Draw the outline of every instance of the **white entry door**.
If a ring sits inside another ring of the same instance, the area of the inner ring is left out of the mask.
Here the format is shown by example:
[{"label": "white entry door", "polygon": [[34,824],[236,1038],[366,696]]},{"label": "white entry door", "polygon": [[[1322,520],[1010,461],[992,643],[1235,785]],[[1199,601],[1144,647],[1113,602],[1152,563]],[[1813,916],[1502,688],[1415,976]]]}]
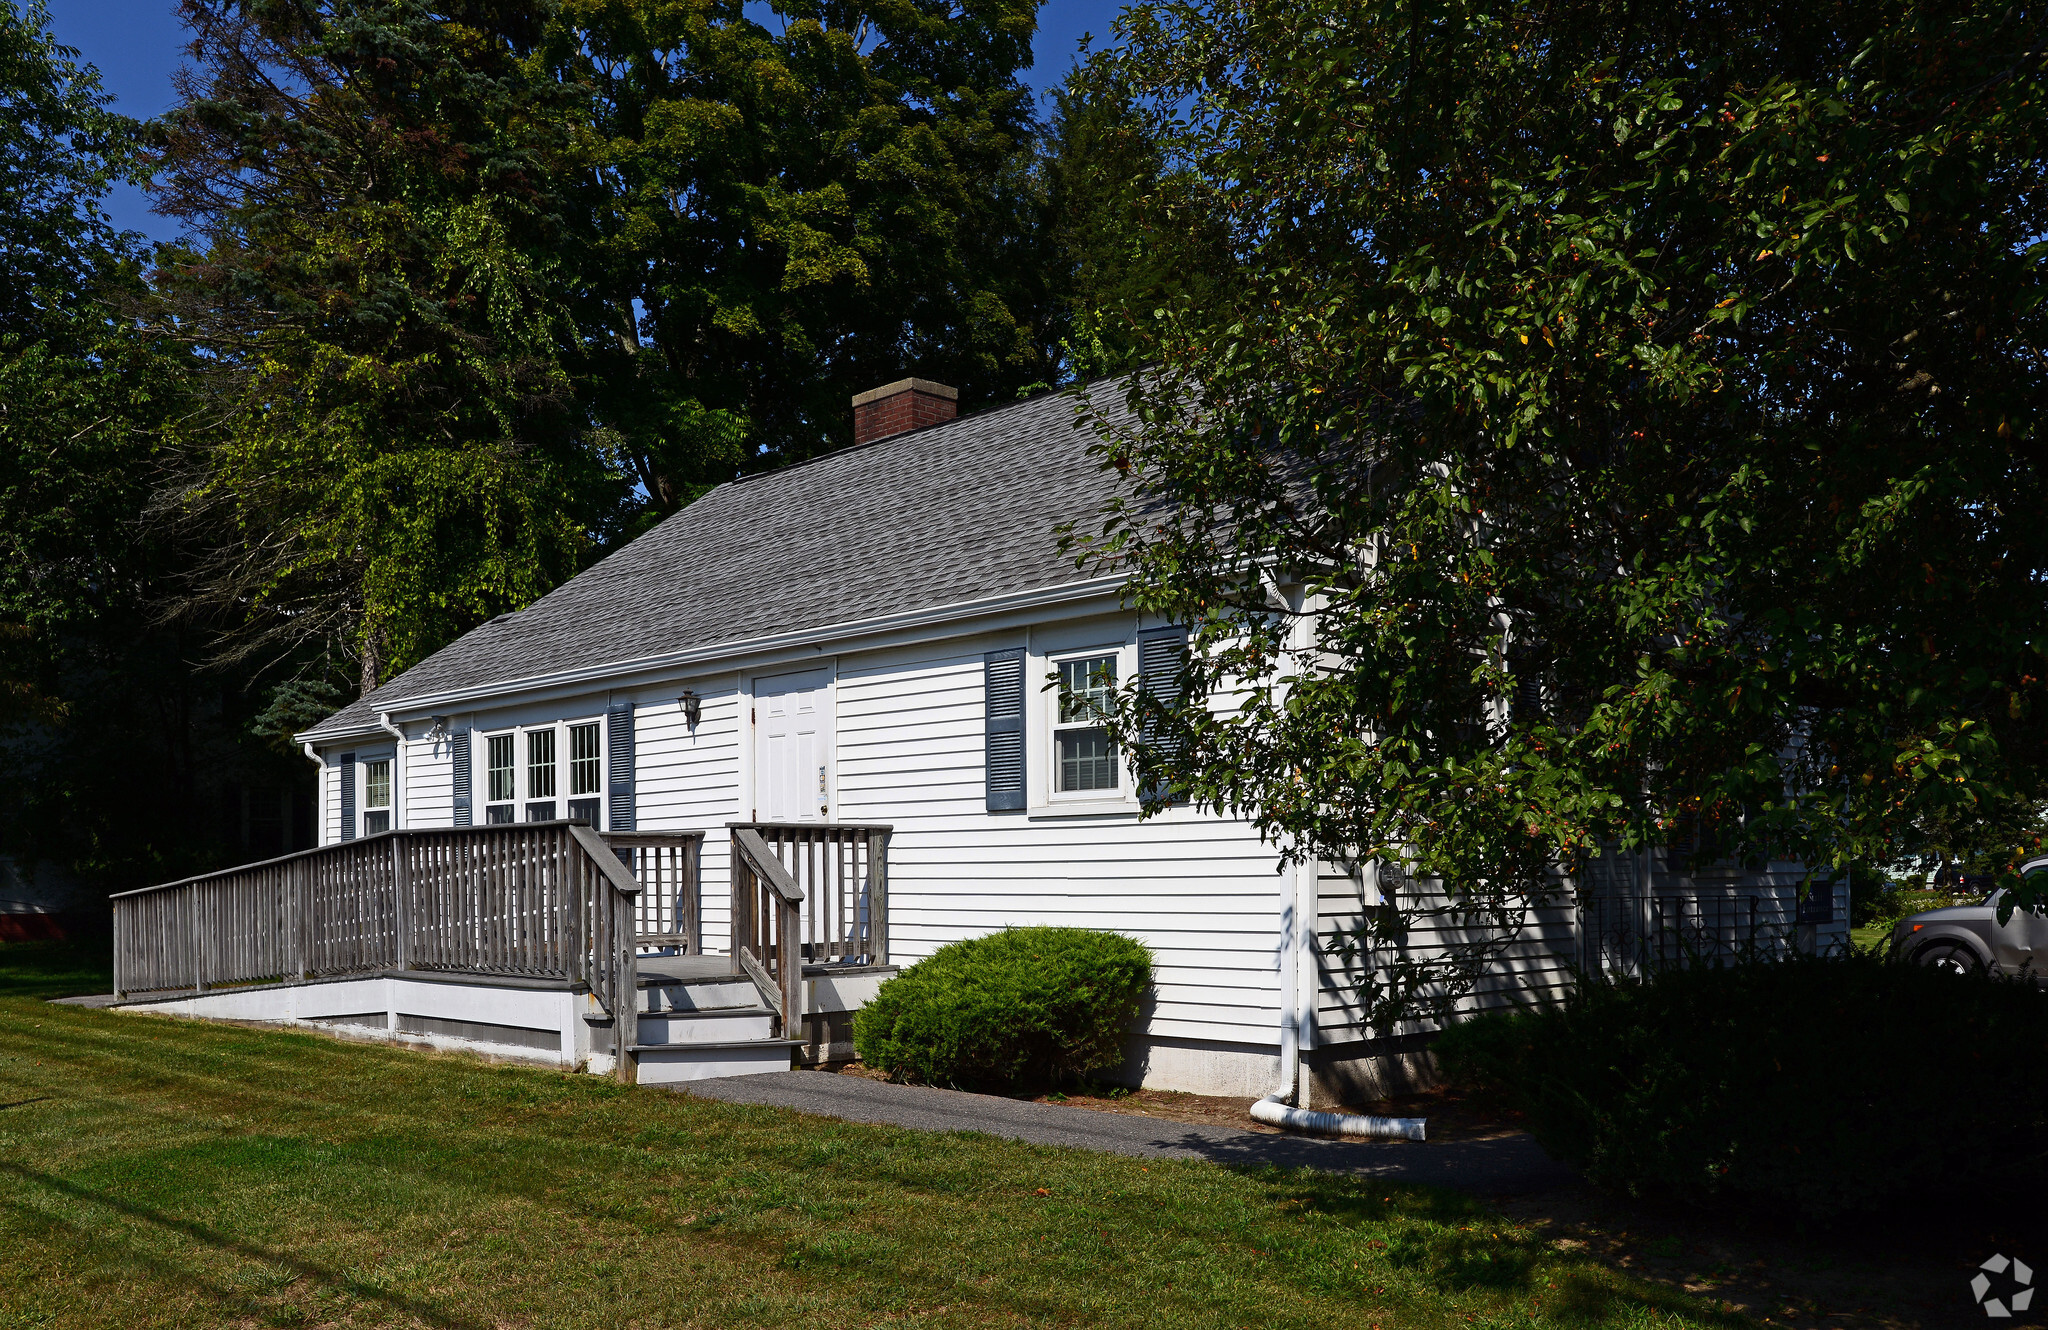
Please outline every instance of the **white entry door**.
[{"label": "white entry door", "polygon": [[822,822],[830,819],[829,776],[833,739],[829,670],[817,669],[761,678],[755,680],[755,820],[769,822]]}]

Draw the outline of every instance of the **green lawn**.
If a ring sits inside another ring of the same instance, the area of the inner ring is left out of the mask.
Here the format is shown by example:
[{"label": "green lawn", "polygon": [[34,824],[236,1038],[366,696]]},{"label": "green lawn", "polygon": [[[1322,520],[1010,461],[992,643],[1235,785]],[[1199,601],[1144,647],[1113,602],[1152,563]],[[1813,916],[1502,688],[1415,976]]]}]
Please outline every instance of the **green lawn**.
[{"label": "green lawn", "polygon": [[0,1327],[394,1325],[442,1327],[1073,1324],[1314,1327],[1671,1326],[1721,1322],[1692,1301],[1570,1256],[1457,1195],[1324,1177],[1134,1160],[995,1140],[842,1124],[557,1073],[277,1032],[48,1006],[35,995],[101,985],[91,954],[63,947],[0,948]]}]

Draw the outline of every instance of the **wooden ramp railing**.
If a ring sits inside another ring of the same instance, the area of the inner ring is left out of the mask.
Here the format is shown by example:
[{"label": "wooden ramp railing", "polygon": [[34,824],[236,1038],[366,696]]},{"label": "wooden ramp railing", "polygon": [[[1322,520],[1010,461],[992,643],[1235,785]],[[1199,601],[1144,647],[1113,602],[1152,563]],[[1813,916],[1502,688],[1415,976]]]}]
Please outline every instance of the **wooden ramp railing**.
[{"label": "wooden ramp railing", "polygon": [[408,970],[551,978],[587,986],[612,1018],[619,1077],[633,1080],[628,1051],[635,1044],[639,883],[598,834],[579,822],[396,831],[114,896],[115,996]]},{"label": "wooden ramp railing", "polygon": [[751,822],[731,824],[731,949],[734,973],[751,976],[787,1038],[803,1018],[801,979],[804,963],[883,964],[887,957],[887,826]]},{"label": "wooden ramp railing", "polygon": [[702,830],[673,832],[603,832],[603,841],[614,850],[641,886],[635,925],[636,943],[645,948],[673,948],[692,956],[704,954],[701,921]]}]

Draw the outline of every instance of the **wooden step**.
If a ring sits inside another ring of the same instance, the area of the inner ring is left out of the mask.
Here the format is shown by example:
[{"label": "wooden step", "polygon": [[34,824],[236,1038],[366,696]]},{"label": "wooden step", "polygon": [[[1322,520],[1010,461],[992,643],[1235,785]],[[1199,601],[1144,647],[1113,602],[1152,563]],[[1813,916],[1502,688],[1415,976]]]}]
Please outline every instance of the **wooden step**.
[{"label": "wooden step", "polygon": [[763,1039],[697,1044],[638,1044],[631,1049],[638,1068],[638,1082],[643,1085],[667,1085],[720,1077],[788,1071],[792,1069],[796,1050],[801,1046],[801,1040]]},{"label": "wooden step", "polygon": [[717,985],[698,983],[687,985],[645,987],[639,993],[640,1010],[644,1014],[650,1013],[718,1011],[759,1006],[760,993],[750,980],[741,978],[736,981]]},{"label": "wooden step", "polygon": [[775,1017],[765,1008],[757,1005],[752,1007],[688,1012],[640,1012],[637,1024],[640,1043],[652,1046],[700,1045],[769,1038],[774,1033]]}]

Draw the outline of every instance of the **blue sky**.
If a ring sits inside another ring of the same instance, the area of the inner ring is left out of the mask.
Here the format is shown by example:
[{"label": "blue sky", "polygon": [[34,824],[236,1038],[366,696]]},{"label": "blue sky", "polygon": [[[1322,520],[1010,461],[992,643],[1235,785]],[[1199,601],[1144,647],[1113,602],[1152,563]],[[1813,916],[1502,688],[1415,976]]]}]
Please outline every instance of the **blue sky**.
[{"label": "blue sky", "polygon": [[[176,0],[49,0],[53,24],[58,40],[81,51],[83,59],[97,66],[120,111],[140,117],[157,115],[172,105],[171,75],[183,56],[184,33],[176,18]],[[1083,32],[1092,32],[1100,45],[1120,7],[1116,0],[1047,0],[1041,9],[1039,31],[1034,46],[1037,66],[1026,77],[1042,94],[1058,83],[1070,65],[1075,48]],[[118,225],[159,238],[169,238],[173,230],[149,212],[139,191],[125,188],[109,201],[109,210]]]}]

